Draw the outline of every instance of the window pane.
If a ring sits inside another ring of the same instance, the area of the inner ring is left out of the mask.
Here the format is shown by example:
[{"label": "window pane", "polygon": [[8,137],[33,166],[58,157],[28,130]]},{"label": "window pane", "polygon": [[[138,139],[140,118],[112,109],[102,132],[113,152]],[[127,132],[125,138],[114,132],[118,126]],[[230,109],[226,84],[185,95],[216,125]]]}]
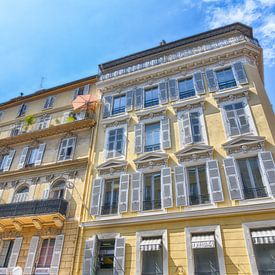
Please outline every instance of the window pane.
[{"label": "window pane", "polygon": [[201,137],[200,122],[200,116],[199,112],[192,112],[191,114],[190,112],[190,117],[191,127],[193,139],[194,142],[199,142],[201,141]]},{"label": "window pane", "polygon": [[114,179],[106,180],[105,179],[104,188],[103,201],[101,213],[102,215],[113,214],[117,213],[118,209],[118,205],[119,187],[119,182],[120,182],[119,178]]},{"label": "window pane", "polygon": [[160,123],[156,123],[154,124],[150,124],[145,126],[145,151],[150,151],[159,150],[160,148]]},{"label": "window pane", "polygon": [[143,197],[143,210],[147,210],[160,209],[161,207],[161,177],[160,173],[155,173],[151,174],[145,174],[144,177]]},{"label": "window pane", "polygon": [[105,271],[104,273],[101,273],[100,270],[104,270],[108,269],[112,270],[113,268],[114,257],[114,253],[115,241],[113,240],[103,240],[105,241],[100,241],[99,247],[98,260],[98,265],[99,269],[97,274],[110,274],[110,273]]},{"label": "window pane", "polygon": [[275,274],[275,244],[259,244],[255,245],[254,243],[254,249],[256,258],[257,268],[258,266],[259,275],[264,275]]},{"label": "window pane", "polygon": [[231,68],[227,68],[222,70],[216,71],[216,73],[218,81],[219,89],[224,89],[237,86],[233,73],[232,69]]},{"label": "window pane", "polygon": [[142,275],[162,275],[163,273],[163,260],[162,249],[158,251],[143,251],[142,254]]},{"label": "window pane", "polygon": [[145,90],[144,106],[147,107],[148,107],[152,106],[157,105],[159,104],[158,89],[157,87],[153,87],[155,88]]},{"label": "window pane", "polygon": [[120,113],[125,112],[126,101],[126,97],[124,94],[123,96],[115,97],[114,97],[113,101],[113,105],[112,114],[116,114]]},{"label": "window pane", "polygon": [[195,96],[195,91],[193,81],[193,79],[191,78],[183,80],[182,80],[178,82],[179,91],[180,99],[182,99],[190,97]]}]

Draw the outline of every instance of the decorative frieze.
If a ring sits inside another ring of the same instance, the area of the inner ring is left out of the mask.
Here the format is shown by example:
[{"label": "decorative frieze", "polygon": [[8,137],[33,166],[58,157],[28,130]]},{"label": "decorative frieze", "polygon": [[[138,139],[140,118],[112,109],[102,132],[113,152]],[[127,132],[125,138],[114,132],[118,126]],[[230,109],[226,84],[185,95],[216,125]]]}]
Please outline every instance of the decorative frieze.
[{"label": "decorative frieze", "polygon": [[147,170],[152,170],[153,168],[160,167],[158,168],[164,167],[168,165],[168,161],[169,155],[165,153],[159,152],[149,152],[135,159],[134,161],[137,170],[142,170],[146,169]]},{"label": "decorative frieze", "polygon": [[214,99],[215,99],[218,105],[219,105],[224,102],[238,100],[236,99],[243,98],[248,98],[249,92],[247,88],[239,88],[237,89],[230,89],[229,91],[223,92],[219,92],[214,95]]},{"label": "decorative frieze", "polygon": [[99,174],[99,176],[104,176],[115,175],[123,173],[127,171],[128,163],[127,161],[121,160],[112,159],[107,161],[106,162],[101,164],[102,165],[97,166],[97,170]]},{"label": "decorative frieze", "polygon": [[136,112],[136,114],[139,119],[139,120],[152,119],[156,118],[157,117],[161,117],[165,115],[166,113],[166,107],[157,106],[157,107],[147,109],[143,109],[141,110]]},{"label": "decorative frieze", "polygon": [[195,97],[197,98],[193,98],[182,101],[179,101],[175,103],[172,105],[173,107],[176,111],[177,112],[186,110],[190,110],[201,107],[204,109],[205,98],[203,97]]}]

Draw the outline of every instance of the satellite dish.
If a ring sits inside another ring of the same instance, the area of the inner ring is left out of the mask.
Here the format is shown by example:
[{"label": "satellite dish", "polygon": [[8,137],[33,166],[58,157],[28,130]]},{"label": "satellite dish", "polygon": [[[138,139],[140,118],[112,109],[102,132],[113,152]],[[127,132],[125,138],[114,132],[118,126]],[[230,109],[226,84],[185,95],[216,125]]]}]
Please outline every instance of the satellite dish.
[{"label": "satellite dish", "polygon": [[16,267],[12,269],[12,275],[22,275],[23,274],[22,269],[21,267]]},{"label": "satellite dish", "polygon": [[73,182],[69,181],[67,181],[66,184],[66,188],[71,189],[73,189],[75,185],[74,184]]}]

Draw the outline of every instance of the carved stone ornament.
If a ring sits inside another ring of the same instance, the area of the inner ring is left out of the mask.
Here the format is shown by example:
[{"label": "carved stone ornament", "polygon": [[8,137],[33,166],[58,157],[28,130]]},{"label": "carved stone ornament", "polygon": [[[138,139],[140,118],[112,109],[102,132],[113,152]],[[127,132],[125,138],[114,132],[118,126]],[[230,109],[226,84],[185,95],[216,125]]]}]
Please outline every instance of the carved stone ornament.
[{"label": "carved stone ornament", "polygon": [[5,231],[1,233],[0,232],[0,237],[1,241],[3,239],[14,239],[18,237],[22,237],[22,233],[11,229],[6,229],[4,228]]},{"label": "carved stone ornament", "polygon": [[40,178],[41,177],[35,177],[31,178],[31,183],[33,184],[37,184],[39,182]]},{"label": "carved stone ornament", "polygon": [[218,105],[219,105],[224,102],[238,100],[236,99],[243,98],[248,98],[248,93],[249,93],[247,89],[245,88],[238,88],[240,89],[231,90],[227,92],[217,93],[214,96],[215,99]]},{"label": "carved stone ornament", "polygon": [[43,226],[41,230],[37,230],[37,231],[36,235],[43,236],[55,236],[61,234],[61,229],[54,226],[50,227],[45,227]]},{"label": "carved stone ornament", "polygon": [[53,174],[49,174],[51,175],[46,175],[45,177],[46,181],[50,182],[51,181],[55,178],[55,175]]},{"label": "carved stone ornament", "polygon": [[121,115],[113,117],[109,117],[105,119],[104,119],[100,122],[102,123],[104,128],[106,129],[108,127],[118,127],[120,125],[128,124],[131,118],[128,114],[125,114]]},{"label": "carved stone ornament", "polygon": [[165,107],[157,106],[157,107],[146,109],[141,110],[136,112],[137,117],[138,115],[139,120],[152,119],[157,117],[161,117],[165,115],[166,111],[166,109]]},{"label": "carved stone ornament", "polygon": [[97,170],[99,174],[99,176],[120,174],[123,173],[127,171],[128,163],[127,161],[123,160],[112,159],[105,162],[98,166],[97,165]]},{"label": "carved stone ornament", "polygon": [[201,107],[202,108],[204,109],[205,99],[204,97],[195,97],[197,98],[193,98],[186,100],[182,101],[178,101],[172,105],[173,107],[176,111],[177,112],[186,110],[190,110]]},{"label": "carved stone ornament", "polygon": [[168,161],[169,155],[165,153],[159,152],[149,152],[135,159],[134,162],[136,166],[137,169],[144,169],[149,168],[151,169],[155,167],[163,167],[168,165]]}]

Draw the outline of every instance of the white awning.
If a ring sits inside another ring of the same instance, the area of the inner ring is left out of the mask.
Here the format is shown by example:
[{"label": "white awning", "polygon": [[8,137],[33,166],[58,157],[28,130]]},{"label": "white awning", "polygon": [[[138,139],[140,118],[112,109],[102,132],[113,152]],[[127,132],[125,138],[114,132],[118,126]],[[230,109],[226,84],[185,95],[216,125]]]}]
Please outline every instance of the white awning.
[{"label": "white awning", "polygon": [[160,250],[162,241],[161,239],[151,239],[149,240],[144,240],[140,243],[140,247],[141,251],[156,251]]},{"label": "white awning", "polygon": [[198,235],[192,236],[192,249],[210,248],[214,248],[215,246],[215,239],[214,234],[208,234],[206,235]]},{"label": "white awning", "polygon": [[253,241],[253,242],[255,245],[260,244],[274,244],[275,242],[275,229],[271,229],[269,230],[264,230],[252,231],[251,234]]}]

